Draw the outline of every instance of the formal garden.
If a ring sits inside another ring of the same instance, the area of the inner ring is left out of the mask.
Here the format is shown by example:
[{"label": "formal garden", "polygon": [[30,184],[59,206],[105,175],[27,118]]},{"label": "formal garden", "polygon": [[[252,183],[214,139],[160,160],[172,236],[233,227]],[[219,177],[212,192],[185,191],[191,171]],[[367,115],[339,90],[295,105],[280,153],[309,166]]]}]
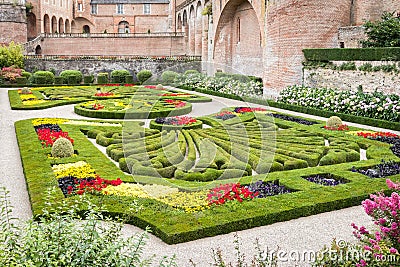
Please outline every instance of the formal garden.
[{"label": "formal garden", "polygon": [[[82,119],[40,117],[15,122],[15,130],[33,214],[28,230],[43,225],[43,233],[59,230],[58,240],[75,248],[67,253],[57,249],[57,257],[68,254],[60,266],[83,266],[86,257],[114,266],[146,265],[139,259],[145,237],[140,236],[124,241],[118,239],[122,224],[116,224],[115,229],[96,232],[96,220],[122,221],[147,230],[168,244],[176,244],[303,217],[362,204],[366,212],[376,222],[377,230],[371,233],[364,226],[353,225],[355,235],[361,242],[343,248],[334,243],[332,248],[345,253],[357,250],[371,254],[375,257],[339,264],[353,264],[359,266],[382,266],[378,259],[391,255],[399,256],[399,243],[400,135],[387,131],[373,131],[347,125],[342,121],[346,121],[400,131],[400,96],[381,92],[346,91],[340,92],[332,89],[291,86],[284,90],[274,99],[263,99],[263,81],[256,77],[218,72],[211,77],[192,69],[180,74],[169,70],[155,78],[149,70],[140,71],[135,77],[127,70],[116,70],[111,73],[84,75],[78,70],[66,70],[56,75],[50,69],[28,73],[14,62],[1,70],[3,86],[7,87],[11,110],[37,110],[69,105]],[[1,226],[4,234],[0,234],[3,241],[0,262],[6,264],[25,260],[32,266],[41,261],[39,251],[17,252],[46,239],[39,234],[23,236],[28,244],[19,244],[16,240],[22,236],[14,234],[6,194],[1,194]],[[200,93],[247,101],[241,106],[225,107],[217,112],[195,117],[190,115],[194,105],[211,102],[212,98]],[[86,219],[89,223],[83,226],[84,231],[95,233],[97,237],[82,235],[82,247],[70,241],[67,234],[73,235],[76,230],[75,219]],[[286,114],[285,109],[327,117],[327,122]],[[321,258],[318,266],[338,266],[339,262],[328,258]],[[97,255],[94,251],[101,251],[102,246],[115,253]],[[173,266],[173,259],[167,259],[159,266]],[[258,266],[275,266],[270,262],[260,262]],[[269,106],[281,108],[281,112],[271,110]],[[61,238],[61,224],[67,229]],[[219,266],[226,266],[220,258]],[[94,255],[85,254],[85,248]],[[119,240],[113,246],[111,240]],[[51,262],[54,255],[46,258]],[[88,245],[96,240],[95,246]]]}]

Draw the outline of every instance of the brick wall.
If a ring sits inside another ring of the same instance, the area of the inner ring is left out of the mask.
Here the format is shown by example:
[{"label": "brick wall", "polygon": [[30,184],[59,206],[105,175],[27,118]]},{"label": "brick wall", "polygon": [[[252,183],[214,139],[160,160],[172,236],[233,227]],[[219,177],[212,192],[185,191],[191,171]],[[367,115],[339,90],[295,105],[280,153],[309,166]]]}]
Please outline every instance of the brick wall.
[{"label": "brick wall", "polygon": [[27,27],[25,15],[25,7],[17,5],[9,4],[0,4],[0,44],[7,44],[13,41],[17,43],[25,43],[27,40]]},{"label": "brick wall", "polygon": [[184,37],[136,37],[108,38],[66,38],[45,38],[41,45],[43,55],[138,55],[159,56],[184,55]]}]

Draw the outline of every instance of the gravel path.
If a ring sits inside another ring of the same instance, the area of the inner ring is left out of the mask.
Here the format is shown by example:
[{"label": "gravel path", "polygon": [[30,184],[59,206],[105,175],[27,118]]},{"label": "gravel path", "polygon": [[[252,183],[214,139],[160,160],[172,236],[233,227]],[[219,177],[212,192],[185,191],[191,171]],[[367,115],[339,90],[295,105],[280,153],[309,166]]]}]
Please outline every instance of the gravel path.
[{"label": "gravel path", "polygon": [[[364,225],[371,229],[373,225],[369,217],[365,215],[360,205],[359,206],[311,216],[242,231],[237,233],[240,239],[242,250],[249,262],[255,253],[255,243],[257,237],[261,249],[265,251],[270,250],[280,250],[279,266],[309,266],[309,262],[301,259],[304,254],[307,260],[311,252],[320,250],[324,245],[329,245],[335,237],[339,240],[354,241],[350,224],[354,222],[359,225]],[[32,215],[17,143],[14,128],[14,122],[20,120],[39,117],[55,117],[76,119],[85,118],[73,113],[73,105],[57,107],[45,110],[31,111],[11,111],[8,99],[7,89],[0,89],[0,117],[1,121],[0,134],[2,149],[0,156],[0,184],[6,187],[10,192],[10,200],[14,207],[13,216],[25,220]],[[212,265],[212,249],[221,248],[225,260],[235,262],[236,258],[233,241],[236,239],[233,233],[175,245],[167,245],[155,236],[150,235],[150,239],[144,251],[145,256],[156,255],[153,266],[164,256],[171,256],[175,254],[178,266],[193,266],[189,260],[199,267]],[[208,114],[219,111],[222,107],[243,105],[243,102],[216,97],[212,97],[214,102],[194,104],[191,115],[196,116]],[[126,236],[143,231],[137,227],[126,225],[123,231]],[[323,120],[327,119],[308,115],[302,113],[301,116]],[[300,115],[294,112],[284,111],[289,114]],[[375,130],[383,130],[372,127],[367,128]],[[347,123],[349,125],[357,126],[357,124]]]}]

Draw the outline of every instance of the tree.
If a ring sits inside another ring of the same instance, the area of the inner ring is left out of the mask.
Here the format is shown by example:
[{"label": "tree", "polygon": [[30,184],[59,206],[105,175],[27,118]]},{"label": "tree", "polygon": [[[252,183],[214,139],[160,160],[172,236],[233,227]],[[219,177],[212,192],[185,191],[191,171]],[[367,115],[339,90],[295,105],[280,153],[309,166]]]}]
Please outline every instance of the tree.
[{"label": "tree", "polygon": [[362,42],[363,47],[400,47],[400,17],[397,17],[394,15],[395,13],[384,12],[382,16],[381,15],[381,20],[374,22],[368,21],[363,25],[365,28],[365,32],[367,36],[367,40],[363,41]]},{"label": "tree", "polygon": [[14,66],[18,68],[23,68],[24,66],[24,60],[22,50],[23,52],[22,46],[13,42],[11,42],[8,46],[4,45],[0,47],[0,68]]}]

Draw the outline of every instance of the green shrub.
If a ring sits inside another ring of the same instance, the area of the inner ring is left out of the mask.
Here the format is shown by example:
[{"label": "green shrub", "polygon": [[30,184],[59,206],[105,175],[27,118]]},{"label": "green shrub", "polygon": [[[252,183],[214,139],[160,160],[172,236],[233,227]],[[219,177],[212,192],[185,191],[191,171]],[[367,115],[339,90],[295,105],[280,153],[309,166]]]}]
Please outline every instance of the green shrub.
[{"label": "green shrub", "polygon": [[62,77],[68,81],[68,76],[72,76],[73,75],[77,77],[76,79],[77,83],[81,83],[83,78],[82,72],[78,70],[65,70],[61,72],[60,75]]},{"label": "green shrub", "polygon": [[133,75],[126,75],[125,78],[125,83],[128,84],[133,84],[134,82],[134,80]]},{"label": "green shrub", "polygon": [[67,84],[70,85],[75,85],[80,83],[79,78],[77,75],[68,75],[67,77],[66,75]]},{"label": "green shrub", "polygon": [[[31,218],[26,221],[20,221],[16,219],[11,219],[12,206],[8,198],[8,193],[4,188],[0,188],[0,226],[2,230],[0,248],[1,253],[0,266],[57,266],[61,267],[72,266],[86,266],[99,267],[104,266],[117,267],[140,266],[156,266],[150,259],[144,258],[143,253],[148,237],[147,230],[142,233],[135,234],[127,238],[123,237],[121,232],[125,222],[111,222],[109,217],[105,218],[96,204],[84,196],[79,196],[74,200],[67,202],[60,201],[59,207],[53,204],[49,205],[41,212],[46,215],[37,220]],[[163,257],[158,266],[177,266],[173,258]],[[51,203],[57,197],[54,189],[48,192],[45,199],[46,203]],[[140,209],[135,201],[131,206],[132,211]],[[85,205],[88,209],[83,216],[82,209]],[[101,220],[106,220],[107,224],[102,224]],[[78,222],[83,217],[86,221]]]},{"label": "green shrub", "polygon": [[21,90],[21,94],[30,94],[31,93],[31,89],[27,87],[23,87]]},{"label": "green shrub", "polygon": [[162,84],[157,84],[156,89],[158,90],[162,90],[164,88]]},{"label": "green shrub", "polygon": [[199,71],[192,69],[188,70],[187,70],[183,73],[186,75],[199,74]]},{"label": "green shrub", "polygon": [[92,75],[85,75],[83,78],[85,84],[90,84],[94,82],[94,76]]},{"label": "green shrub", "polygon": [[4,84],[4,80],[3,77],[0,76],[0,85],[3,85]]},{"label": "green shrub", "polygon": [[32,78],[33,78],[32,82],[36,84],[53,84],[55,80],[55,77],[53,73],[49,71],[37,71],[33,74]]},{"label": "green shrub", "polygon": [[58,138],[54,143],[52,147],[51,153],[53,157],[61,158],[70,157],[74,155],[74,151],[72,143],[66,138],[60,137],[62,138]]},{"label": "green shrub", "polygon": [[372,66],[373,68],[372,64],[368,63],[366,63],[364,64],[360,66],[359,66],[358,70],[362,71],[366,71],[368,72],[372,71]]},{"label": "green shrub", "polygon": [[21,44],[16,44],[12,41],[8,46],[4,45],[0,45],[0,68],[14,66],[18,68],[23,68],[24,64],[23,48]]},{"label": "green shrub", "polygon": [[173,83],[178,74],[179,73],[177,73],[173,71],[164,71],[161,76],[161,79],[164,84],[169,84]]},{"label": "green shrub", "polygon": [[389,72],[387,73],[394,72],[398,71],[398,70],[395,64],[390,64],[392,65],[381,65],[381,70],[384,72]]},{"label": "green shrub", "polygon": [[115,75],[111,77],[111,82],[114,83],[119,83],[117,84],[122,83],[125,81],[125,76],[123,76]]},{"label": "green shrub", "polygon": [[97,83],[100,84],[107,84],[109,82],[108,77],[108,73],[99,73],[97,77]]},{"label": "green shrub", "polygon": [[317,61],[321,62],[338,61],[383,61],[387,60],[400,61],[400,47],[389,47],[383,48],[335,48],[331,49],[327,48],[317,49],[303,49],[303,53],[307,61]]},{"label": "green shrub", "polygon": [[342,63],[339,67],[339,70],[357,70],[357,68],[354,62],[346,62]]},{"label": "green shrub", "polygon": [[28,79],[33,75],[31,73],[26,71],[22,71],[21,75],[23,76],[21,77],[26,77]]},{"label": "green shrub", "polygon": [[111,73],[111,77],[116,76],[126,76],[130,75],[130,72],[128,70],[122,69],[120,70],[113,70]]},{"label": "green shrub", "polygon": [[27,80],[28,81],[26,77],[16,77],[16,83],[19,85],[23,85],[27,84]]},{"label": "green shrub", "polygon": [[58,85],[64,84],[64,78],[60,76],[55,76],[55,82],[54,83]]},{"label": "green shrub", "polygon": [[152,76],[152,72],[149,70],[144,69],[140,71],[139,71],[137,75],[137,77],[138,81],[142,84],[146,81]]},{"label": "green shrub", "polygon": [[338,117],[336,116],[332,116],[327,120],[326,125],[328,127],[334,127],[336,128],[342,125],[343,124],[341,119]]}]

